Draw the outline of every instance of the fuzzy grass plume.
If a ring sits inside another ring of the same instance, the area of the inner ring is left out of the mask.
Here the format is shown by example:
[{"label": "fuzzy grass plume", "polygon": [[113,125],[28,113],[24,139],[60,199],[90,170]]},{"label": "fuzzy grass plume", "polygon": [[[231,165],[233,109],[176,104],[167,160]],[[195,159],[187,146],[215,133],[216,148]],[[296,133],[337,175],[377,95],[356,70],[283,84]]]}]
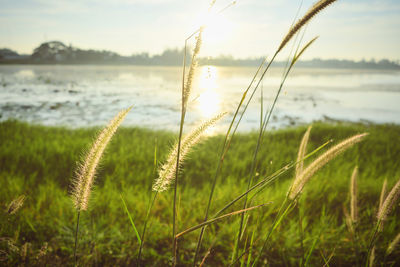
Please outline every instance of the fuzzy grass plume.
[{"label": "fuzzy grass plume", "polygon": [[[178,144],[175,144],[172,150],[169,154],[165,163],[161,167],[159,171],[159,176],[153,185],[153,191],[161,192],[167,190],[169,186],[173,181],[175,176],[176,170],[176,162],[178,150]],[[200,141],[204,135],[205,131],[223,117],[227,113],[222,113],[203,123],[198,127],[188,134],[182,138],[180,154],[179,163],[178,165],[181,166],[186,156],[194,145]]]},{"label": "fuzzy grass plume", "polygon": [[386,255],[388,255],[392,253],[398,245],[400,241],[400,232],[389,245],[386,252]]},{"label": "fuzzy grass plume", "polygon": [[289,191],[289,199],[294,200],[302,191],[305,185],[310,179],[314,174],[318,170],[331,160],[333,159],[346,150],[362,140],[368,133],[362,133],[364,134],[359,134],[349,138],[336,145],[328,150],[319,157],[314,161],[306,168],[304,170],[300,175],[296,177]]},{"label": "fuzzy grass plume", "polygon": [[337,0],[320,0],[313,5],[301,19],[299,19],[295,25],[291,27],[291,28],[282,41],[277,51],[278,51],[282,50],[285,46],[298,31],[306,24],[318,13],[325,8]]},{"label": "fuzzy grass plume", "polygon": [[88,201],[93,183],[96,174],[96,170],[104,151],[107,145],[123,120],[132,107],[121,111],[110,121],[107,127],[102,130],[94,142],[91,148],[85,157],[85,160],[81,163],[76,172],[76,177],[73,182],[72,195],[75,208],[79,211],[83,210],[87,210],[88,205]]},{"label": "fuzzy grass plume", "polygon": [[304,161],[303,160],[306,154],[307,149],[307,145],[309,140],[310,133],[312,126],[310,125],[307,129],[306,133],[304,135],[300,144],[300,145],[297,158],[298,163],[296,166],[295,177],[299,176],[303,170],[304,165]]},{"label": "fuzzy grass plume", "polygon": [[16,213],[22,206],[25,200],[25,196],[23,195],[22,195],[11,201],[7,208],[7,213],[10,215],[12,215]]},{"label": "fuzzy grass plume", "polygon": [[189,68],[189,71],[186,82],[184,85],[183,92],[183,106],[186,111],[186,109],[187,103],[189,98],[192,87],[194,75],[198,64],[198,55],[200,52],[200,50],[202,42],[202,35],[204,28],[204,26],[200,27],[199,32],[196,38],[196,42],[192,57],[191,64]]},{"label": "fuzzy grass plume", "polygon": [[357,196],[357,188],[358,170],[358,166],[356,166],[353,171],[350,182],[350,214],[352,223],[356,223],[358,219],[358,215]]},{"label": "fuzzy grass plume", "polygon": [[379,206],[378,210],[380,210],[384,201],[386,197],[387,189],[387,179],[385,179],[383,183],[381,192],[380,197]]},{"label": "fuzzy grass plume", "polygon": [[400,194],[400,178],[399,180],[392,189],[387,196],[385,200],[379,210],[377,216],[378,221],[384,221],[386,220],[388,215],[391,211],[399,198]]}]

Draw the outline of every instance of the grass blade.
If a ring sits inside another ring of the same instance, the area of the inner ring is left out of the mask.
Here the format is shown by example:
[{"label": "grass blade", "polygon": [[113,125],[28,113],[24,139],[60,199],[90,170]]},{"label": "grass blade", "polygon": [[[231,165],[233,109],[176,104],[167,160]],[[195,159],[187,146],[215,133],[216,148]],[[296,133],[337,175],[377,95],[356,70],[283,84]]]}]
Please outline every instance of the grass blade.
[{"label": "grass blade", "polygon": [[120,195],[124,208],[125,212],[126,212],[129,219],[132,227],[136,235],[138,241],[141,246],[141,244],[142,242],[140,236],[134,223],[131,215],[129,211],[125,201],[121,193]]}]

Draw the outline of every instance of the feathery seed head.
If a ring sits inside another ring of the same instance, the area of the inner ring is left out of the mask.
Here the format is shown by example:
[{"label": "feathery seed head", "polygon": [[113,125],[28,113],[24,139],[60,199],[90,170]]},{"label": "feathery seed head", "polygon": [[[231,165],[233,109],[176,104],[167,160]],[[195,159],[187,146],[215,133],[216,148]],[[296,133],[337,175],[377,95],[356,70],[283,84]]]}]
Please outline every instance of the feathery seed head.
[{"label": "feathery seed head", "polygon": [[296,24],[292,27],[291,28],[282,41],[277,51],[278,52],[284,48],[285,46],[298,31],[319,12],[337,0],[320,0],[313,5],[302,18],[298,20]]},{"label": "feathery seed head", "polygon": [[295,177],[294,181],[288,193],[289,199],[294,200],[302,191],[305,185],[310,179],[314,174],[317,171],[331,160],[333,159],[346,150],[362,140],[369,133],[362,133],[364,134],[359,134],[349,138],[334,146],[321,155],[306,168],[304,170],[299,176]]},{"label": "feathery seed head", "polygon": [[350,215],[346,207],[347,206],[343,206],[343,211],[345,219],[345,222],[347,226],[349,231],[350,231],[350,233],[354,234],[354,226]]},{"label": "feathery seed head", "polygon": [[75,208],[79,211],[87,209],[88,202],[94,179],[96,174],[96,170],[105,149],[110,140],[125,117],[132,107],[121,111],[110,121],[107,127],[102,130],[86,155],[84,161],[79,166],[76,172],[76,176],[72,183],[72,195]]},{"label": "feathery seed head", "polygon": [[15,214],[22,206],[24,202],[26,196],[22,195],[13,200],[11,202],[8,206],[7,209],[7,213],[10,215]]},{"label": "feathery seed head", "polygon": [[300,144],[300,145],[297,158],[298,164],[297,162],[295,173],[295,177],[299,176],[300,174],[303,170],[304,162],[303,160],[307,150],[307,146],[309,138],[312,125],[310,125],[304,135]]},{"label": "feathery seed head", "polygon": [[379,210],[377,216],[378,221],[384,221],[388,218],[387,217],[393,208],[399,198],[400,194],[400,178],[399,180],[392,189],[387,196],[385,200]]},{"label": "feathery seed head", "polygon": [[391,254],[394,250],[400,241],[400,232],[389,245],[386,252],[387,255]]},{"label": "feathery seed head", "polygon": [[198,64],[198,54],[199,54],[202,42],[202,35],[204,28],[204,26],[200,27],[200,28],[198,36],[196,38],[196,44],[193,53],[191,64],[189,68],[189,72],[187,78],[186,83],[184,87],[183,102],[185,109],[187,104],[190,94],[192,87],[193,80],[196,68]]},{"label": "feathery seed head", "polygon": [[351,203],[350,207],[351,211],[351,220],[354,224],[357,221],[358,217],[357,195],[357,184],[358,170],[358,166],[356,166],[353,171],[351,178],[350,186],[350,190],[351,194],[350,193]]},{"label": "feathery seed head", "polygon": [[[161,192],[167,190],[175,178],[176,168],[176,163],[178,151],[178,143],[176,143],[168,156],[166,161],[159,170],[159,176],[156,180],[153,185],[153,191]],[[206,130],[212,126],[227,113],[221,113],[215,117],[203,123],[188,134],[182,138],[181,145],[180,157],[178,166],[181,167],[183,162],[187,155],[190,151],[193,146],[200,142],[203,137]]]},{"label": "feathery seed head", "polygon": [[385,179],[382,186],[380,197],[379,206],[378,210],[380,210],[385,199],[387,191],[387,180],[385,177]]}]

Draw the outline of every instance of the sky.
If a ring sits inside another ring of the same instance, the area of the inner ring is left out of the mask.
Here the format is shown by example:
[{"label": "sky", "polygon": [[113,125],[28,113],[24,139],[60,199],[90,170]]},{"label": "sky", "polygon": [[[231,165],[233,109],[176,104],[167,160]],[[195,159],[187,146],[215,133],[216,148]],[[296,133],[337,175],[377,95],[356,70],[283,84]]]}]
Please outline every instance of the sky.
[{"label": "sky", "polygon": [[[0,0],[0,48],[10,48],[20,53],[29,54],[43,42],[56,40],[84,49],[109,50],[128,56],[136,53],[147,52],[151,55],[160,53],[166,49],[183,47],[185,39],[201,25],[206,24],[201,56],[231,55],[236,58],[257,57],[273,54],[295,18],[300,6],[299,17],[317,0],[240,0],[220,13],[207,15],[210,0],[25,0]],[[305,42],[319,35],[318,41],[304,54],[304,59],[319,58],[328,59],[332,58],[358,60],[383,59],[400,60],[400,0],[339,0],[322,12],[308,24],[303,38]],[[233,1],[217,0],[213,10],[218,11],[229,5]]]}]

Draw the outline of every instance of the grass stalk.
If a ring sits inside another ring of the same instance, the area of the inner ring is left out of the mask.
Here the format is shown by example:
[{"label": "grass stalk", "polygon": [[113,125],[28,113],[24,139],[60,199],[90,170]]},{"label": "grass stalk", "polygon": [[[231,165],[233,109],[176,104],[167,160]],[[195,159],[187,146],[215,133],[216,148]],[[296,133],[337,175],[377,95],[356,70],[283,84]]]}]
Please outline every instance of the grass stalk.
[{"label": "grass stalk", "polygon": [[177,239],[184,235],[194,231],[204,226],[212,224],[217,222],[225,218],[235,215],[241,214],[245,212],[249,211],[262,207],[267,206],[265,205],[270,204],[270,202],[268,203],[266,203],[254,206],[249,208],[243,209],[226,214],[223,215],[209,220],[205,222],[203,222],[199,224],[189,228],[183,231],[176,235],[176,239]]},{"label": "grass stalk", "polygon": [[[218,177],[222,168],[226,153],[228,152],[231,142],[237,130],[237,125],[231,135],[231,131],[233,128],[234,123],[239,113],[240,109],[243,104],[248,92],[253,84],[260,70],[261,70],[267,59],[265,58],[258,68],[249,85],[242,95],[242,97],[236,109],[225,136],[218,163],[212,182],[212,184],[204,217],[204,221],[207,221],[214,193],[217,180]],[[195,266],[200,249],[205,228],[203,226],[199,235],[195,253],[192,266]],[[243,110],[241,117],[240,115],[239,124],[244,112],[247,108],[248,103]]]},{"label": "grass stalk", "polygon": [[[141,256],[144,244],[146,230],[147,228],[147,224],[149,220],[151,211],[153,206],[154,206],[155,201],[158,194],[158,191],[155,192],[153,198],[151,197],[152,193],[152,187],[150,183],[149,193],[150,191],[149,199],[149,203],[143,228],[141,238],[142,242],[140,244],[137,261],[137,266],[140,267],[141,263]],[[153,162],[153,176],[156,177],[157,169],[157,137],[155,140]]]},{"label": "grass stalk", "polygon": [[77,213],[77,219],[75,233],[74,251],[74,266],[77,266],[77,253],[76,255],[78,240],[79,223],[80,217],[80,210],[78,210]]},{"label": "grass stalk", "polygon": [[178,183],[179,169],[180,158],[183,129],[185,118],[187,105],[190,94],[195,69],[197,65],[197,57],[200,51],[201,42],[203,27],[199,27],[198,34],[196,43],[195,48],[193,52],[191,63],[188,76],[185,85],[185,74],[186,50],[187,40],[193,36],[191,36],[185,40],[185,48],[182,85],[181,115],[178,141],[176,162],[173,203],[173,217],[172,222],[173,226],[172,233],[172,265],[175,266],[176,262],[176,255],[177,244],[175,239],[176,229],[176,215],[177,209],[176,204]]},{"label": "grass stalk", "polygon": [[144,223],[143,229],[141,237],[142,243],[141,241],[140,246],[137,261],[137,266],[140,266],[141,264],[141,256],[144,244],[145,235],[147,227],[147,226],[152,208],[154,205],[158,192],[157,190],[154,194],[154,196],[149,204],[147,211],[146,216]]},{"label": "grass stalk", "polygon": [[[259,193],[268,185],[272,184],[275,180],[298,164],[300,162],[298,161],[296,162],[290,163],[258,182],[249,189],[235,198],[214,214],[213,218],[220,216],[223,212],[232,206],[238,201],[254,190],[258,189],[250,199],[252,198]],[[310,157],[319,151],[332,141],[328,141],[311,152],[301,160],[304,160]]]},{"label": "grass stalk", "polygon": [[370,239],[368,247],[367,252],[365,263],[365,267],[369,267],[371,264],[371,256],[375,246],[375,242],[376,242],[379,236],[381,220],[378,219],[378,220],[373,230],[373,232]]},{"label": "grass stalk", "polygon": [[[315,38],[310,41],[302,48],[300,52],[295,54],[286,72],[273,101],[273,103],[270,109],[266,111],[264,118],[262,127],[260,129],[255,150],[253,156],[252,164],[251,165],[250,174],[248,178],[248,183],[247,188],[248,190],[251,186],[254,175],[258,152],[263,138],[264,133],[269,122],[273,111],[277,102],[279,96],[289,74],[294,65],[300,57],[305,51],[317,38]],[[237,237],[240,242],[240,237],[242,233],[244,214],[242,214],[238,233]],[[233,253],[235,258],[238,250],[239,242],[238,241]],[[256,87],[257,88],[265,74],[268,69],[268,67],[264,72],[258,83]],[[243,208],[247,208],[247,195],[245,196]],[[272,59],[274,59],[279,51],[277,51]]]},{"label": "grass stalk", "polygon": [[303,230],[302,219],[300,211],[300,205],[296,205],[295,209],[296,209],[298,217],[299,229],[300,248],[301,253],[300,266],[304,266],[305,262],[305,261],[304,254],[305,256],[304,244],[303,239],[304,241],[304,235]]},{"label": "grass stalk", "polygon": [[268,232],[261,248],[255,260],[252,265],[254,267],[257,263],[262,253],[266,247],[270,237],[274,230],[279,226],[283,219],[292,209],[295,205],[295,201],[291,200],[286,196],[280,207],[278,211],[277,216],[275,216],[274,220]]}]

